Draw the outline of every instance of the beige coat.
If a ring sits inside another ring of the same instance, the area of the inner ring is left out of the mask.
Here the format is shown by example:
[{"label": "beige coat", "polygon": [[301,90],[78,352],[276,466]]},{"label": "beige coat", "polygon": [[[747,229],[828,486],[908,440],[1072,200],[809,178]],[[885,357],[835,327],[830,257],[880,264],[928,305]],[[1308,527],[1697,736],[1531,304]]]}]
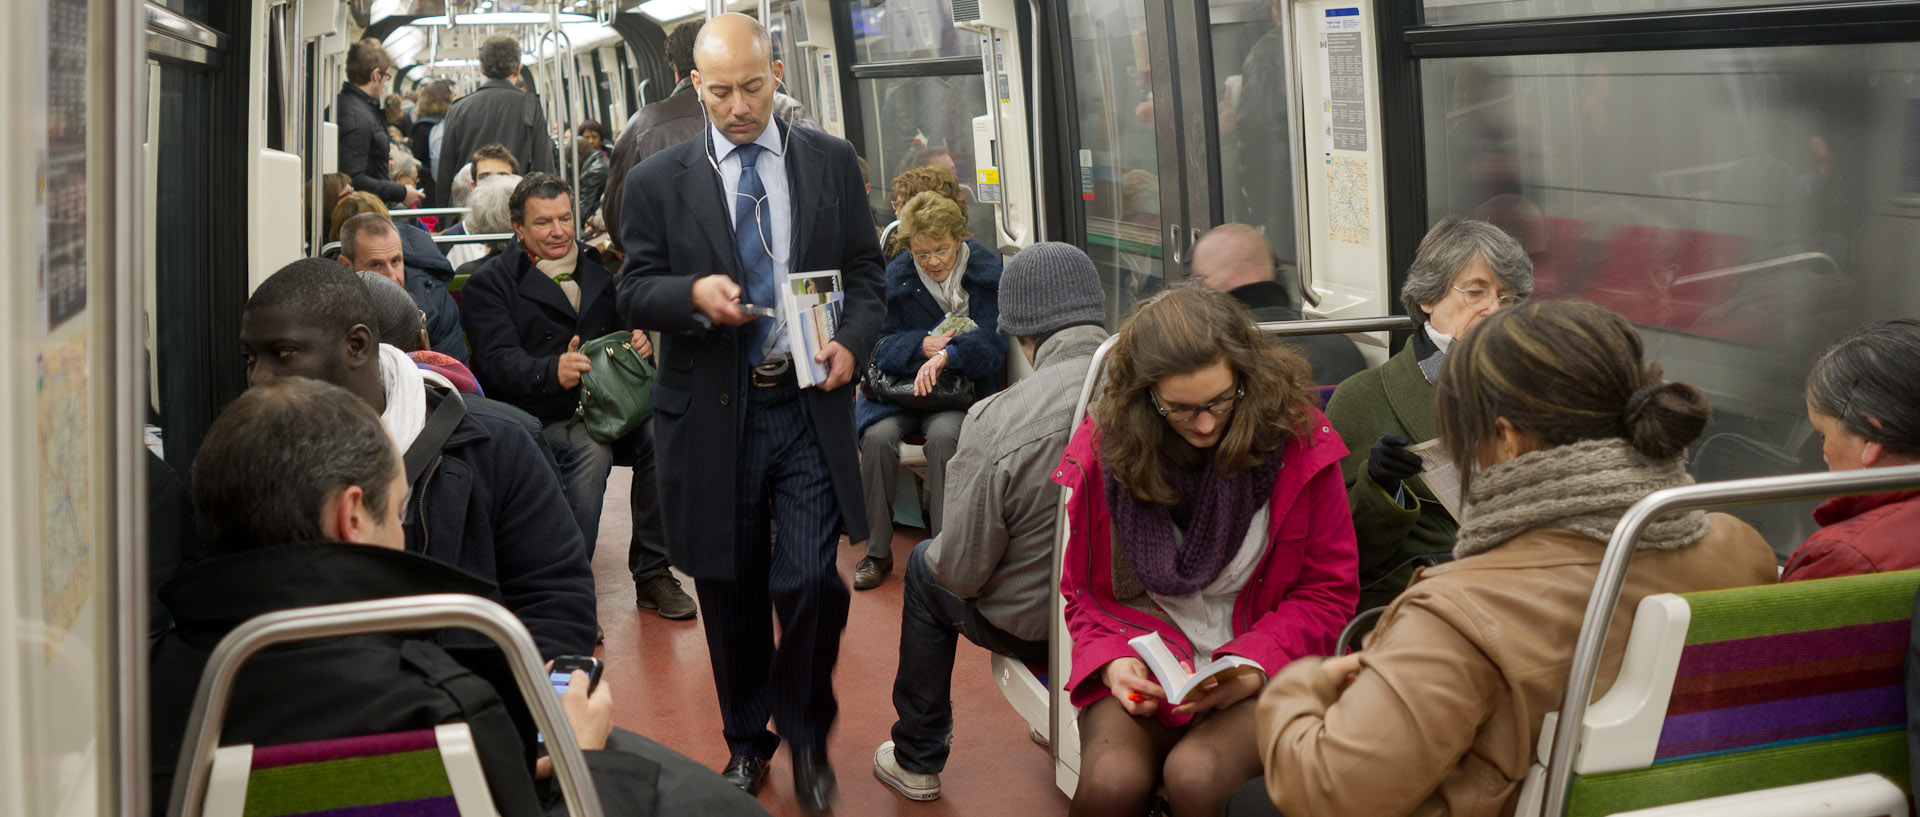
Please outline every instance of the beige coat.
[{"label": "beige coat", "polygon": [[[1320,659],[1297,660],[1271,681],[1258,704],[1257,739],[1270,796],[1283,814],[1316,817],[1391,817],[1395,815],[1471,817],[1512,814],[1546,713],[1559,709],[1580,624],[1605,545],[1594,538],[1566,530],[1545,529],[1526,532],[1491,551],[1423,571],[1392,604],[1360,654],[1362,668],[1343,693],[1320,671]],[[1748,586],[1776,581],[1775,555],[1755,529],[1729,516],[1714,513],[1707,538],[1692,547],[1670,551],[1644,549],[1635,554],[1607,640],[1595,697],[1610,687],[1620,664],[1633,613],[1645,595]]]}]

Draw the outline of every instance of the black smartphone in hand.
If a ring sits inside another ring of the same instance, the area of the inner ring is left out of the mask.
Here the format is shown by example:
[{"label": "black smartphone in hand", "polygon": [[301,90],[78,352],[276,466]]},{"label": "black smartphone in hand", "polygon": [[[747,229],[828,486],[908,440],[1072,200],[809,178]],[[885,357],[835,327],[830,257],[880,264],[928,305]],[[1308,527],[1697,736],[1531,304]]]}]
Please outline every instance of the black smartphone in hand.
[{"label": "black smartphone in hand", "polygon": [[603,665],[599,659],[589,656],[568,655],[557,657],[552,664],[549,680],[557,694],[565,694],[570,684],[571,674],[576,670],[585,672],[589,679],[589,686],[587,691],[590,695],[595,689],[602,673]]}]

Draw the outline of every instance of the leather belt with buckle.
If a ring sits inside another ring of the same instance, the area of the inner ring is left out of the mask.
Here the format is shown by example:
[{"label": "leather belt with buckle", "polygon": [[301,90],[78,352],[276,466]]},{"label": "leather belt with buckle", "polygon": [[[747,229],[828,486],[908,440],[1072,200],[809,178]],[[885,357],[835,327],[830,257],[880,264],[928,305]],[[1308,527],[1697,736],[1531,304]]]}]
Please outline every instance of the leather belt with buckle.
[{"label": "leather belt with buckle", "polygon": [[750,378],[751,385],[757,388],[766,388],[795,383],[791,359],[782,359],[761,364],[753,368]]}]

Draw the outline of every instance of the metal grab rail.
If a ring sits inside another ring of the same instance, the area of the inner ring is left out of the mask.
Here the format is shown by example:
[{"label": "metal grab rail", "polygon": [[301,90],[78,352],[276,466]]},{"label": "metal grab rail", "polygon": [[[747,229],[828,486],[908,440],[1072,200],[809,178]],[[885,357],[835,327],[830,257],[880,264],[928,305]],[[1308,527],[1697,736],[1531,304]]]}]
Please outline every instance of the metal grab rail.
[{"label": "metal grab rail", "polygon": [[[1266,322],[1256,324],[1256,328],[1265,333],[1280,337],[1290,337],[1417,328],[1417,324],[1408,315],[1359,318]],[[1093,391],[1100,379],[1104,362],[1118,338],[1117,332],[1103,341],[1093,353],[1087,374],[1076,401],[1069,430],[1069,436],[1078,431],[1088,412]],[[1049,650],[1049,668],[1050,752],[1058,765],[1062,733],[1062,709],[1056,696],[1064,694],[1064,679],[1060,667],[1052,665],[1053,652]],[[1068,530],[1067,509],[1068,489],[1063,486],[1057,494],[1054,539],[1056,544],[1065,542]],[[1062,617],[1064,600],[1059,591],[1062,575],[1061,553],[1056,555],[1052,562],[1051,586],[1056,589],[1051,595],[1051,607],[1055,622]]]},{"label": "metal grab rail", "polygon": [[471,207],[435,207],[433,208],[394,209],[388,210],[388,216],[396,218],[438,215],[467,215],[470,211]]},{"label": "metal grab rail", "polygon": [[1817,268],[1823,273],[1836,276],[1839,271],[1837,265],[1831,257],[1824,253],[1814,252],[1804,252],[1748,264],[1680,276],[1674,279],[1669,286],[1681,286],[1725,278],[1756,274],[1794,267],[1803,264]]},{"label": "metal grab rail", "polygon": [[580,749],[560,705],[542,672],[540,656],[526,627],[506,608],[480,597],[458,594],[431,594],[293,609],[264,614],[245,621],[222,639],[211,654],[194,699],[169,801],[169,817],[185,817],[189,803],[197,813],[206,796],[213,757],[222,731],[226,704],[242,663],[263,650],[285,643],[381,632],[466,628],[487,637],[503,649],[514,668],[514,679],[545,739],[563,796],[575,817],[603,817],[600,800]]},{"label": "metal grab rail", "polygon": [[1636,540],[1653,520],[1668,513],[1902,490],[1920,489],[1920,465],[1742,479],[1677,487],[1657,491],[1629,507],[1617,524],[1601,562],[1572,658],[1568,687],[1560,709],[1546,770],[1542,816],[1561,817],[1565,814],[1572,778],[1574,745],[1584,731],[1584,719],[1594,687],[1607,632],[1618,603]]},{"label": "metal grab rail", "polygon": [[[431,240],[437,245],[457,245],[508,241],[516,237],[515,233],[490,233],[486,234],[471,234],[439,235],[431,236]],[[342,241],[333,241],[322,246],[320,257],[336,257],[342,246]]]}]

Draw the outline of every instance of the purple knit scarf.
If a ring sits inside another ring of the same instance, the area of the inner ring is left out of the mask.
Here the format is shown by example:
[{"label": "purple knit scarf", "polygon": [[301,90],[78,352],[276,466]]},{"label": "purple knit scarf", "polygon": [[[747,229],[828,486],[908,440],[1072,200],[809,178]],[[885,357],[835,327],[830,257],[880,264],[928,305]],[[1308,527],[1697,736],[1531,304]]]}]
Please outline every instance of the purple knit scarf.
[{"label": "purple knit scarf", "polygon": [[[1196,593],[1212,583],[1243,545],[1253,516],[1268,502],[1282,463],[1277,449],[1234,480],[1223,480],[1215,473],[1211,457],[1203,468],[1192,470],[1170,468],[1173,486],[1181,501],[1177,507],[1136,500],[1108,471],[1104,479],[1113,533],[1140,583],[1150,592],[1168,597]],[[1185,539],[1176,545],[1175,530],[1176,520],[1186,529]]]}]

